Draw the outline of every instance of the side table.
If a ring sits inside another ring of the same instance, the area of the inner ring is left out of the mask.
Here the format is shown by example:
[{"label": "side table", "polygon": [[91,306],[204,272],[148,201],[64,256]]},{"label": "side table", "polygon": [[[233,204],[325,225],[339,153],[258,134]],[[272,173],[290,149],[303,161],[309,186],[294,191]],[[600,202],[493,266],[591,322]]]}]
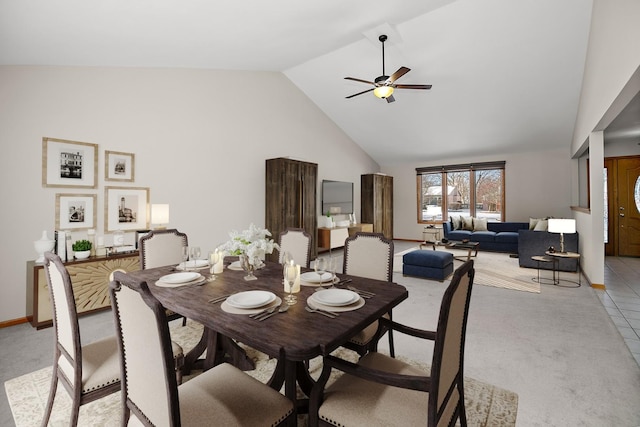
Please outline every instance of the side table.
[{"label": "side table", "polygon": [[[550,257],[555,260],[553,265],[554,271],[554,276],[557,271],[557,283],[553,283],[560,286],[560,282],[575,283],[577,288],[581,286],[581,271],[579,259],[581,254],[573,252],[552,252],[546,251],[545,255]],[[570,258],[578,260],[577,264],[578,282],[573,281],[565,279],[560,279],[559,262],[560,258]]]},{"label": "side table", "polygon": [[[540,272],[540,263],[546,263],[551,262],[553,263],[552,268],[552,285],[558,285],[559,281],[556,275],[557,270],[556,265],[558,262],[558,258],[554,258],[546,256],[532,256],[531,259],[537,262],[537,281],[535,277],[531,279],[538,282],[536,283],[541,283]],[[547,277],[542,280],[549,280]]]}]

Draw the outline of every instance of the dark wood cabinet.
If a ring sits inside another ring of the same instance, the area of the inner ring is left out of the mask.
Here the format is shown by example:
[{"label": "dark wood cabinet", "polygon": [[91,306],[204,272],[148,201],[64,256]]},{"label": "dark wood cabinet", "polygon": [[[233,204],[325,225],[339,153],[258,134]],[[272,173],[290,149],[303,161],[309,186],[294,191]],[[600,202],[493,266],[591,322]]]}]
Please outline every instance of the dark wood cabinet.
[{"label": "dark wood cabinet", "polygon": [[393,177],[379,174],[367,174],[361,176],[361,221],[364,223],[369,223],[373,224],[373,232],[382,233],[386,238],[393,239]]},{"label": "dark wood cabinet", "polygon": [[[272,233],[274,240],[278,241],[280,232],[289,227],[303,229],[312,236],[311,249],[311,259],[315,259],[317,255],[317,210],[316,206],[317,180],[317,164],[285,158],[266,159],[266,180],[265,227]],[[267,256],[268,260],[277,262],[279,253],[275,252]]]}]

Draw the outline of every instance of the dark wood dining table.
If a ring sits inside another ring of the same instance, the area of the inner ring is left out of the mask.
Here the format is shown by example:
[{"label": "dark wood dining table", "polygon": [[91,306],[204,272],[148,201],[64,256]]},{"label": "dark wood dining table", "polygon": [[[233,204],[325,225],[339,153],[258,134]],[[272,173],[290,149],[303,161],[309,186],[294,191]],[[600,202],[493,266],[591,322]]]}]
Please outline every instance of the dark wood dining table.
[{"label": "dark wood dining table", "polygon": [[[340,312],[338,317],[331,319],[319,314],[305,311],[306,301],[317,288],[303,285],[297,294],[298,301],[287,312],[275,315],[264,321],[257,321],[247,315],[224,312],[220,303],[208,302],[216,297],[249,290],[267,290],[284,300],[283,270],[282,265],[267,261],[265,266],[254,273],[258,280],[244,281],[244,271],[230,270],[227,265],[222,273],[216,275],[216,279],[199,286],[187,286],[170,288],[156,286],[155,282],[161,277],[175,271],[175,265],[126,273],[127,280],[146,281],[152,293],[166,308],[204,325],[204,334],[198,345],[187,355],[187,364],[193,364],[206,348],[207,354],[203,369],[209,368],[230,356],[230,362],[245,370],[252,369],[252,361],[242,358],[242,351],[236,346],[237,341],[278,359],[278,364],[269,384],[278,391],[285,384],[285,395],[293,401],[297,410],[302,410],[305,400],[297,401],[296,384],[308,395],[313,383],[304,362],[320,355],[327,355],[408,297],[408,292],[404,286],[389,282],[339,274],[340,279],[352,279],[349,284],[360,290],[371,292],[376,295],[366,299],[364,306],[356,310]],[[198,270],[203,276],[210,277],[208,270]],[[225,264],[234,259],[227,257]]]}]

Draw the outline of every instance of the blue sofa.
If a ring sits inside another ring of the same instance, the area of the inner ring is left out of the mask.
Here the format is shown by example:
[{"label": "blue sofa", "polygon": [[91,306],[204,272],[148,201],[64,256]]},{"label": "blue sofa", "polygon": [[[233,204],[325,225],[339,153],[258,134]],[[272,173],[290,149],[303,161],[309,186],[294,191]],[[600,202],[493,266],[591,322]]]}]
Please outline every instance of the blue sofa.
[{"label": "blue sofa", "polygon": [[461,241],[465,239],[471,241],[480,243],[480,250],[511,253],[518,253],[518,239],[520,230],[529,230],[529,222],[487,222],[487,231],[453,230],[453,223],[450,221],[443,223],[444,238],[453,241]]}]

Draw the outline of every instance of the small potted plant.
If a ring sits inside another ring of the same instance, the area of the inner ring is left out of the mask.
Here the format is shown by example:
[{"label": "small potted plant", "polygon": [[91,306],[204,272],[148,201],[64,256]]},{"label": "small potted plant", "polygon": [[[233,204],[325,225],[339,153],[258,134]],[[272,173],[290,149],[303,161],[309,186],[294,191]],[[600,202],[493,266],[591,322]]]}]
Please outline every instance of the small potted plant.
[{"label": "small potted plant", "polygon": [[76,259],[85,259],[89,257],[91,251],[92,245],[89,240],[78,240],[72,244],[72,250],[74,251],[74,255]]}]

